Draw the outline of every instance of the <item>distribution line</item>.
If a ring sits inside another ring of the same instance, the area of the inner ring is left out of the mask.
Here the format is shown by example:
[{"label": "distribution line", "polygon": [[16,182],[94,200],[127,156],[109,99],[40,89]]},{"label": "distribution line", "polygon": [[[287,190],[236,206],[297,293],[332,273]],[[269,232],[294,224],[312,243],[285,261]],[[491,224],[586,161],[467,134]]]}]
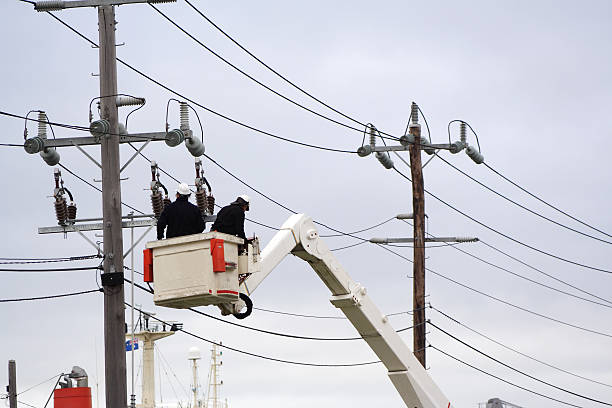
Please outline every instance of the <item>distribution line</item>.
[{"label": "distribution line", "polygon": [[[325,115],[324,115],[297,102],[284,95],[258,80],[213,50],[186,30],[154,5],[150,3],[149,4],[152,8],[169,22],[199,45],[213,55],[238,72],[265,89],[292,104],[308,112],[333,123],[355,131],[361,132],[364,130],[346,124]],[[398,140],[398,137],[393,137],[393,140]]]},{"label": "distribution line", "polygon": [[585,377],[574,373],[551,364],[538,359],[520,351],[490,337],[474,329],[459,321],[453,317],[437,308],[433,306],[429,306],[434,310],[455,323],[480,336],[504,348],[529,359],[556,370],[567,374],[593,383],[612,388],[612,385],[608,384]]},{"label": "distribution line", "polygon": [[90,266],[88,267],[80,267],[58,268],[34,269],[7,268],[0,268],[0,272],[20,272],[27,273],[34,272],[32,273],[43,272],[66,272],[79,271],[92,270],[99,269],[98,266]]},{"label": "distribution line", "polygon": [[[562,294],[605,307],[612,308],[612,302],[603,298],[606,303],[597,302],[597,301],[573,294],[535,280],[488,261],[480,257],[458,247],[448,244],[452,248],[469,256],[485,264],[508,273],[512,275],[532,283],[546,288]],[[559,279],[555,279],[571,287],[575,288],[574,286]],[[582,291],[592,296],[596,296],[585,291]],[[405,220],[401,220],[410,225],[412,225]],[[427,233],[427,235],[432,236],[431,234]]]},{"label": "distribution line", "polygon": [[502,174],[486,163],[484,164],[487,168],[502,178],[519,189],[542,203],[566,216],[577,222],[602,234],[612,238],[612,235],[609,234],[573,216],[553,205],[542,199],[536,195],[530,192]]},{"label": "distribution line", "polygon": [[[228,324],[245,329],[276,336],[291,338],[302,340],[332,341],[344,341],[361,340],[370,337],[380,337],[377,335],[356,337],[338,338],[303,336],[277,332],[251,327],[217,317],[203,312],[194,308],[188,308],[188,310],[200,315]],[[144,291],[152,294],[154,292],[136,283],[133,284],[135,286]],[[411,326],[397,330],[395,331],[398,333],[411,329],[415,326]],[[132,283],[131,281],[126,278],[123,279],[127,282]]]},{"label": "distribution line", "polygon": [[92,293],[97,292],[103,292],[103,289],[94,289],[92,290],[84,291],[62,294],[56,295],[52,295],[37,297],[22,298],[8,299],[0,299],[0,303],[18,302],[23,301],[45,300],[48,299],[59,298],[79,295]]},{"label": "distribution line", "polygon": [[[497,234],[518,244],[537,252],[567,263],[582,267],[584,268],[606,273],[612,274],[612,271],[606,269],[595,267],[570,260],[535,247],[525,243],[491,227],[478,220],[448,203],[426,189],[424,191],[432,197],[443,204],[476,223],[489,230]],[[410,178],[394,167],[392,168],[401,176],[411,182]]]},{"label": "distribution line", "polygon": [[483,370],[456,357],[436,347],[437,346],[430,345],[430,347],[443,354],[459,362],[480,372],[487,375],[497,379],[505,383],[533,394],[540,396],[544,398],[549,399],[562,404],[578,408],[585,408],[585,407],[557,399],[527,388],[516,384],[502,378],[493,374]]},{"label": "distribution line", "polygon": [[[253,131],[270,137],[306,147],[327,151],[339,153],[356,154],[355,151],[331,148],[301,142],[287,138],[259,129],[255,127],[239,121],[216,111],[176,91],[160,82],[121,59],[116,57],[117,61],[126,67],[143,77],[169,92],[207,111],[208,112],[240,126]],[[93,46],[97,47],[97,44],[91,40],[74,28],[50,12],[45,12]]]},{"label": "distribution line", "polygon": [[58,373],[60,374],[55,374],[55,375],[35,385],[30,387],[25,390],[19,392],[17,395],[18,396],[31,390],[45,383],[57,378],[58,377],[64,374],[62,373]]},{"label": "distribution line", "polygon": [[528,212],[552,223],[568,230],[592,239],[608,244],[612,244],[612,241],[605,240],[583,232],[578,230],[556,221],[539,213],[528,208],[491,188],[457,167],[440,156],[438,156],[439,159],[458,172],[488,190],[511,203]]},{"label": "distribution line", "polygon": [[[352,367],[370,365],[381,363],[381,361],[374,361],[358,363],[333,364],[317,363],[301,362],[276,358],[249,352],[207,339],[184,329],[177,330],[178,331],[211,344],[217,345],[219,347],[223,348],[243,354],[267,360],[283,363],[295,365],[318,367]],[[168,322],[163,320],[136,307],[134,309],[163,324],[170,325]],[[125,302],[126,306],[131,307],[129,303]]]},{"label": "distribution line", "polygon": [[507,368],[531,379],[561,391],[572,395],[581,398],[604,405],[612,406],[612,403],[610,403],[593,398],[568,390],[536,377],[507,364],[498,359],[487,354],[462,340],[445,330],[430,321],[428,325],[432,326],[447,336],[467,347],[485,357]]}]

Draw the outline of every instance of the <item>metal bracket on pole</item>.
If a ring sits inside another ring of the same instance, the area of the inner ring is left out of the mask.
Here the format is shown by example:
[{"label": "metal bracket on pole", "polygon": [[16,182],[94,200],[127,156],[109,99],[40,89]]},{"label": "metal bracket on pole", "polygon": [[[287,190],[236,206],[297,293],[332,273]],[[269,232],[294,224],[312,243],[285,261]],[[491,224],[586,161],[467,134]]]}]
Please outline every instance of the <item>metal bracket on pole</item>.
[{"label": "metal bracket on pole", "polygon": [[135,241],[129,249],[129,250],[124,253],[123,256],[124,260],[133,250],[142,240],[146,235],[153,227],[155,225],[152,225],[147,228],[147,229],[141,236],[138,240]]},{"label": "metal bracket on pole", "polygon": [[95,243],[87,237],[84,233],[79,230],[76,230],[77,233],[89,243],[90,243],[99,253],[100,249],[99,245]]},{"label": "metal bracket on pole", "polygon": [[121,168],[120,171],[120,173],[132,162],[151,141],[152,140],[147,140],[126,162]]},{"label": "metal bracket on pole", "polygon": [[102,168],[102,165],[90,155],[80,146],[75,142],[73,141],[72,143],[77,149],[94,163],[100,168]]}]

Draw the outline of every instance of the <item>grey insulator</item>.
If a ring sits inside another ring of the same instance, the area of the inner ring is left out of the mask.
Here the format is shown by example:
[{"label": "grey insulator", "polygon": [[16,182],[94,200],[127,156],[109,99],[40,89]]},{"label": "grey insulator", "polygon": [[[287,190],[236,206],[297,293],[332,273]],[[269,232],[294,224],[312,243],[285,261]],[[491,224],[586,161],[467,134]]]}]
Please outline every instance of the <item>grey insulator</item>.
[{"label": "grey insulator", "polygon": [[43,139],[39,137],[33,137],[35,138],[30,138],[25,141],[24,146],[25,151],[30,154],[34,154],[40,152],[44,149],[44,139]]},{"label": "grey insulator", "polygon": [[414,102],[412,102],[411,107],[411,120],[413,124],[419,123],[418,122],[418,113],[419,113],[418,109],[418,105]]},{"label": "grey insulator", "polygon": [[145,102],[145,98],[140,97],[136,97],[124,95],[121,95],[116,97],[116,103],[117,107],[127,106],[131,106],[144,105]]},{"label": "grey insulator", "polygon": [[55,148],[44,148],[40,153],[40,155],[43,159],[49,166],[53,166],[57,165],[60,161],[60,156],[57,152]]},{"label": "grey insulator", "polygon": [[175,129],[168,132],[166,137],[165,142],[169,147],[173,147],[177,146],[182,143],[185,139],[185,136],[183,131],[178,129]]},{"label": "grey insulator", "polygon": [[468,146],[466,150],[467,155],[476,163],[481,165],[484,161],[484,156],[472,146]]},{"label": "grey insulator", "polygon": [[384,152],[377,152],[375,156],[383,166],[387,169],[392,169],[394,166],[394,164],[388,153]]},{"label": "grey insulator", "polygon": [[431,147],[429,142],[428,139],[422,136],[420,140],[421,145],[423,149],[427,154],[431,155],[435,154],[436,151],[435,148]]},{"label": "grey insulator", "polygon": [[65,8],[65,2],[60,0],[55,0],[51,1],[39,1],[35,2],[34,6],[35,10],[39,12],[46,11],[54,11],[61,10]]},{"label": "grey insulator", "polygon": [[465,148],[465,144],[461,141],[456,141],[451,144],[450,147],[449,151],[454,154],[458,153]]},{"label": "grey insulator", "polygon": [[465,122],[460,122],[460,141],[464,143],[465,145],[466,141],[466,126]]},{"label": "grey insulator", "polygon": [[194,137],[190,137],[192,138],[185,139],[185,144],[190,153],[195,157],[198,157],[203,155],[205,151],[205,147],[200,139]]},{"label": "grey insulator", "polygon": [[407,146],[414,143],[414,136],[411,134],[407,134],[401,137],[400,138],[400,144],[404,146]]},{"label": "grey insulator", "polygon": [[107,120],[101,119],[103,120],[98,120],[91,123],[89,128],[92,136],[99,138],[106,134],[110,133],[110,124]]},{"label": "grey insulator", "polygon": [[365,145],[358,148],[357,153],[360,157],[364,157],[367,156],[372,153],[372,149],[370,145]]},{"label": "grey insulator", "polygon": [[184,131],[186,131],[190,129],[189,120],[189,111],[187,103],[183,102],[180,102],[180,129]]}]

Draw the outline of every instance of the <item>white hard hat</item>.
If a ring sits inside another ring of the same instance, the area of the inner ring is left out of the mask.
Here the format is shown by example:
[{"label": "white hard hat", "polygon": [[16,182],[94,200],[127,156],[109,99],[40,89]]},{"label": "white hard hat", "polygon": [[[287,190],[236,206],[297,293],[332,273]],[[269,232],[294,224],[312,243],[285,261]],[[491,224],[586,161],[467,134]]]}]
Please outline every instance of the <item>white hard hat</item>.
[{"label": "white hard hat", "polygon": [[237,197],[243,200],[248,204],[250,203],[250,197],[247,195],[244,194]]},{"label": "white hard hat", "polygon": [[185,183],[179,183],[177,189],[177,193],[183,195],[190,195],[191,193],[191,192],[188,185]]}]

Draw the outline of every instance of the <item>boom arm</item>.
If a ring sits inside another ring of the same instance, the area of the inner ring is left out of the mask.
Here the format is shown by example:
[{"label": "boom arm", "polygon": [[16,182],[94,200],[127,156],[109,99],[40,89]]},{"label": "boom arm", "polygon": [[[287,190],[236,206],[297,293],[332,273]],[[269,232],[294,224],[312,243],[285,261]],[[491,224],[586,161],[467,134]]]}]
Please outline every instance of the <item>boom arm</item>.
[{"label": "boom arm", "polygon": [[388,370],[388,375],[408,408],[450,408],[451,404],[397,333],[390,325],[386,316],[382,314],[368,296],[365,288],[353,281],[320,238],[316,228],[310,217],[303,214],[295,214],[289,218],[261,253],[259,261],[249,265],[251,272],[258,272],[249,276],[241,286],[242,292],[253,292],[278,264],[290,253],[308,262],[332,293],[331,303],[343,312]]}]

